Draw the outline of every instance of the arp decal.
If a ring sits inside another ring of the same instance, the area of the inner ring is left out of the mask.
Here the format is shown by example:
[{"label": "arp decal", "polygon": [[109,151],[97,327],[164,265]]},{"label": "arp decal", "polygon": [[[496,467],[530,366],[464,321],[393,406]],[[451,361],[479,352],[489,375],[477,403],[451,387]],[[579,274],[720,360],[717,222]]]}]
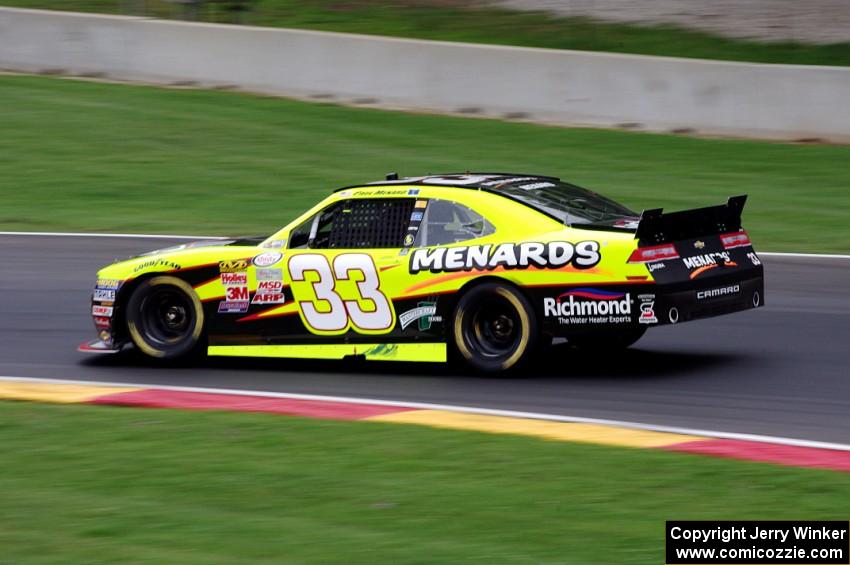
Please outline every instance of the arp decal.
[{"label": "arp decal", "polygon": [[252,301],[252,304],[283,304],[285,300],[282,281],[277,280],[275,281],[259,281],[258,283],[257,290]]},{"label": "arp decal", "polygon": [[557,297],[547,297],[543,299],[544,313],[545,317],[557,317],[560,325],[607,324],[622,324],[631,322],[631,295],[627,293],[591,288],[577,288],[566,291]]},{"label": "arp decal", "polygon": [[432,273],[460,271],[479,271],[490,270],[500,267],[507,269],[526,269],[531,267],[557,269],[569,265],[579,269],[588,269],[598,264],[601,259],[599,242],[593,241],[583,241],[575,244],[555,241],[546,244],[535,242],[515,243],[505,243],[494,246],[490,244],[482,245],[427,249],[418,249],[410,255],[409,271],[412,275],[424,270]]}]

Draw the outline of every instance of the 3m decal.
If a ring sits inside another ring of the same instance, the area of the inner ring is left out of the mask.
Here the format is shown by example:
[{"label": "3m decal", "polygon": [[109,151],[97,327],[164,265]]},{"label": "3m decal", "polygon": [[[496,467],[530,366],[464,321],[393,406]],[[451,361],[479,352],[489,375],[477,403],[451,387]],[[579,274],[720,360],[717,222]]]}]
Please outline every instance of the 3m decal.
[{"label": "3m decal", "polygon": [[557,297],[545,297],[543,303],[545,317],[558,317],[559,324],[622,324],[631,322],[631,308],[632,300],[629,293],[615,292],[592,288],[576,288],[565,292]]},{"label": "3m decal", "polygon": [[594,241],[583,241],[575,244],[568,242],[551,242],[547,243],[527,242],[518,244],[505,243],[494,246],[492,244],[428,249],[418,249],[410,255],[409,272],[413,274],[423,271],[429,271],[433,273],[444,272],[482,270],[490,270],[500,267],[508,269],[526,269],[531,267],[557,269],[568,265],[580,269],[593,268],[601,259],[599,242]]},{"label": "3m decal", "polygon": [[255,266],[260,267],[267,267],[275,264],[281,260],[283,256],[280,252],[266,252],[261,254],[254,257],[252,261]]},{"label": "3m decal", "polygon": [[655,294],[642,294],[637,296],[640,303],[639,307],[640,313],[638,320],[639,324],[657,324],[658,320],[654,311]]},{"label": "3m decal", "polygon": [[[335,257],[332,266],[324,255],[307,253],[293,256],[289,259],[288,268],[293,285],[293,293],[298,303],[303,322],[314,333],[336,334],[343,333],[351,328],[360,333],[388,333],[394,324],[394,314],[391,303],[380,290],[380,280],[375,264],[369,255],[360,253],[342,254]],[[306,273],[315,273],[319,279],[308,282]],[[295,287],[297,282],[307,282],[306,286]],[[355,278],[351,276],[356,273],[360,274]]]},{"label": "3m decal", "polygon": [[247,270],[249,265],[248,260],[244,259],[234,260],[223,261],[219,262],[219,269],[220,273],[231,273],[245,271]]},{"label": "3m decal", "polygon": [[100,317],[111,317],[113,314],[113,307],[109,306],[93,305],[92,308],[92,315]]},{"label": "3m decal", "polygon": [[442,318],[434,315],[436,314],[436,302],[419,302],[416,308],[407,311],[399,315],[399,320],[402,330],[406,329],[413,321],[418,321],[418,330],[423,331],[430,329],[432,322],[441,322]]}]

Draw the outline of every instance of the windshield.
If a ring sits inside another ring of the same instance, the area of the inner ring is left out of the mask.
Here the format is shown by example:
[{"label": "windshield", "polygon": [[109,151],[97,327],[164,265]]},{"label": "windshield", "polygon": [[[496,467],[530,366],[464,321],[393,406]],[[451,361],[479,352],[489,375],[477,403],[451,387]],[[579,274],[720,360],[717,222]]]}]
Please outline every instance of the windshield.
[{"label": "windshield", "polygon": [[613,225],[619,221],[637,219],[637,214],[630,209],[600,195],[580,187],[552,179],[541,179],[530,181],[510,182],[500,185],[496,191],[556,218],[568,225],[579,224],[602,224]]}]

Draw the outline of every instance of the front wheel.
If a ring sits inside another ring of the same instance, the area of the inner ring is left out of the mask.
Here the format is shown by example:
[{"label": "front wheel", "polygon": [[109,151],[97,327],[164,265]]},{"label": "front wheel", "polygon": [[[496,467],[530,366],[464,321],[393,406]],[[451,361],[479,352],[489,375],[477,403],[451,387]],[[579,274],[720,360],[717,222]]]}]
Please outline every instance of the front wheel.
[{"label": "front wheel", "polygon": [[158,276],[143,281],[133,292],[127,304],[127,325],[129,334],[135,346],[144,353],[155,358],[171,360],[187,357],[201,349],[204,324],[204,315],[200,300],[190,285],[180,279],[170,276]]},{"label": "front wheel", "polygon": [[524,361],[537,343],[538,331],[534,311],[526,298],[511,286],[497,283],[485,283],[471,289],[460,298],[454,312],[453,339],[456,349],[464,361],[474,369],[486,372],[505,371],[515,367]]}]

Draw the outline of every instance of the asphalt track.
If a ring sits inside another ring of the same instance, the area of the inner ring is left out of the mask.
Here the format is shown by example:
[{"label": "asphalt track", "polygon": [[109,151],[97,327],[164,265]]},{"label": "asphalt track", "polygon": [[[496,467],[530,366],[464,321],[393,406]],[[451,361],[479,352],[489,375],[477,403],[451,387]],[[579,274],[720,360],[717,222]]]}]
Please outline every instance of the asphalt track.
[{"label": "asphalt track", "polygon": [[160,368],[135,355],[89,356],[76,352],[76,345],[95,336],[89,314],[89,295],[97,268],[116,259],[170,244],[164,239],[28,236],[0,235],[0,375],[272,391],[462,405],[605,419],[842,443],[850,443],[850,259],[803,257],[763,257],[766,271],[766,308],[651,331],[631,350],[603,356],[579,355],[559,345],[522,378],[502,379],[467,375],[457,368],[426,364],[335,363],[276,360],[209,359],[202,367]]}]

